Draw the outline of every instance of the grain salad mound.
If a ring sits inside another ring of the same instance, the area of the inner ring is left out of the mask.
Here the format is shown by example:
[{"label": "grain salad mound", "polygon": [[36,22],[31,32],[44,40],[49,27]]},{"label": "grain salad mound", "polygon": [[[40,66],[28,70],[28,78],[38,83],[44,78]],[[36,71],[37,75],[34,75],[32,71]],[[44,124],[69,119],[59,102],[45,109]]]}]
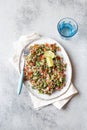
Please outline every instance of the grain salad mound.
[{"label": "grain salad mound", "polygon": [[38,44],[32,45],[29,49],[30,53],[25,58],[24,76],[24,80],[30,80],[28,81],[32,84],[32,88],[35,89],[36,89],[40,92],[39,93],[47,94],[50,95],[51,94],[55,91],[59,91],[60,90],[65,86],[66,82],[66,69],[67,65],[64,61],[63,57],[60,56],[56,53],[59,51],[61,51],[60,47],[59,47],[54,43],[52,44],[47,43],[43,44]]}]

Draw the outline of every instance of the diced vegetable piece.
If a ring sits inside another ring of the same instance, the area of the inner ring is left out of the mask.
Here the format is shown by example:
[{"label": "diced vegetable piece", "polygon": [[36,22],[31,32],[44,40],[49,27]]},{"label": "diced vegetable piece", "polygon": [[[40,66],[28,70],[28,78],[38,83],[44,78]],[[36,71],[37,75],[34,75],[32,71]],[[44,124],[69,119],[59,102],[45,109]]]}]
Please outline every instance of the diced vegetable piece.
[{"label": "diced vegetable piece", "polygon": [[36,62],[36,64],[39,68],[40,66],[40,62]]}]

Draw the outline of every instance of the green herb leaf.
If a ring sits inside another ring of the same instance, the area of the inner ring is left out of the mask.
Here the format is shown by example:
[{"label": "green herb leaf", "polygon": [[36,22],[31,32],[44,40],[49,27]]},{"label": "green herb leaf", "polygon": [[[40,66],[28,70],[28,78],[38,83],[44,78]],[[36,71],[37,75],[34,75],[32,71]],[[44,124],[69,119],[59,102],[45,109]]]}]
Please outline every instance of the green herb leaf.
[{"label": "green herb leaf", "polygon": [[36,62],[36,64],[39,68],[40,66],[40,62]]}]

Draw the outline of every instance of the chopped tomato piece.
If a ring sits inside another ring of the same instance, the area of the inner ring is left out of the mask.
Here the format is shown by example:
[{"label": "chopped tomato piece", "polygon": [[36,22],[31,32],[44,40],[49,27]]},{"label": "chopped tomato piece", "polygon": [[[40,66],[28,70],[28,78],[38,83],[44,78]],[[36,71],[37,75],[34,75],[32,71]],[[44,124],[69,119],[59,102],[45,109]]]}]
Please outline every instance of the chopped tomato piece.
[{"label": "chopped tomato piece", "polygon": [[41,55],[40,58],[42,60],[46,57],[43,55]]}]

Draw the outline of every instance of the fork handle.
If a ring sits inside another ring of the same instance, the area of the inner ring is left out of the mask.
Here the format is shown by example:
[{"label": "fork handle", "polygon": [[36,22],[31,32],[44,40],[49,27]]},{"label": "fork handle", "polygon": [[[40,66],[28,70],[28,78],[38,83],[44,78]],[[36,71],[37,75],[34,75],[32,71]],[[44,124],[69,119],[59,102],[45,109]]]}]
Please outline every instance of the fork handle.
[{"label": "fork handle", "polygon": [[23,83],[24,71],[22,69],[20,76],[18,85],[17,94],[20,95],[22,89]]}]

